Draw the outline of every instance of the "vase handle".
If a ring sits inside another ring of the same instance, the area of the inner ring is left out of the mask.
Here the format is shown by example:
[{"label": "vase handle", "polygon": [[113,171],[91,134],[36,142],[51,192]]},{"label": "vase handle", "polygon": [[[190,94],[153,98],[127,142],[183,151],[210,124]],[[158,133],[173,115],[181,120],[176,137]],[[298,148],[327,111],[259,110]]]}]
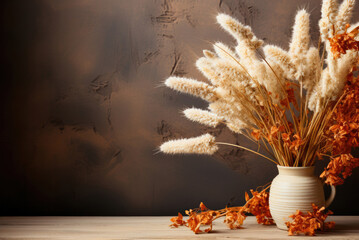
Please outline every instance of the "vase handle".
[{"label": "vase handle", "polygon": [[326,201],[325,203],[325,207],[328,208],[330,206],[334,199],[336,194],[336,190],[335,186],[331,185],[330,184],[331,189],[331,193],[329,197]]}]

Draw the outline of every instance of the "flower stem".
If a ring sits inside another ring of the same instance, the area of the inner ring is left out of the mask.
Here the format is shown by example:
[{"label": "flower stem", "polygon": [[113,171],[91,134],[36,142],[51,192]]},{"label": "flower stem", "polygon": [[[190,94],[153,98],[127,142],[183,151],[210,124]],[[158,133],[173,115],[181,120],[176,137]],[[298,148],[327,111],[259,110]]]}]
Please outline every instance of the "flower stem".
[{"label": "flower stem", "polygon": [[263,155],[255,151],[239,145],[233,144],[222,142],[215,142],[220,145],[224,145],[231,146],[243,149],[251,152],[260,156],[269,160],[277,165],[279,164],[274,160],[265,156],[266,155]]}]

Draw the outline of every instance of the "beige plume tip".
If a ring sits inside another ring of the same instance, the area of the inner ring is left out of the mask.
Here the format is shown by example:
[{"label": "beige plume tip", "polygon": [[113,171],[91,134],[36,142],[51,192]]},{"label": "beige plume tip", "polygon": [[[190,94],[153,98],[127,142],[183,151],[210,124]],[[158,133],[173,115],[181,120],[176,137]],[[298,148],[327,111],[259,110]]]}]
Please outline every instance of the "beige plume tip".
[{"label": "beige plume tip", "polygon": [[[237,35],[239,34],[246,34],[251,33],[250,27],[246,26],[245,26],[239,22],[239,21],[232,17],[226,14],[218,14],[216,18],[217,18],[217,22],[219,23],[221,27],[230,33],[235,37],[241,37]],[[253,35],[250,36],[250,37],[251,38]]]},{"label": "beige plume tip", "polygon": [[175,90],[193,95],[201,98],[210,102],[216,101],[218,98],[214,87],[207,84],[203,82],[197,81],[193,79],[178,77],[173,76],[168,78],[165,82],[166,86]]},{"label": "beige plume tip", "polygon": [[228,15],[223,13],[219,13],[216,18],[218,23],[222,24],[227,23],[225,22],[232,19],[232,17]]},{"label": "beige plume tip", "polygon": [[184,139],[172,140],[168,141],[164,143],[160,146],[160,150],[164,153],[171,154],[177,154],[181,153],[186,154],[207,154],[211,155],[215,153],[218,149],[218,145],[217,147],[215,140],[215,137],[209,134],[205,134],[198,137]]},{"label": "beige plume tip", "polygon": [[234,18],[228,15],[224,14],[221,14],[217,15],[217,21],[221,26],[222,28],[228,32],[234,37],[237,39],[238,44],[242,46],[253,50],[258,48],[263,45],[263,41],[255,37],[251,29],[251,27],[247,26],[244,25]]},{"label": "beige plume tip", "polygon": [[183,111],[184,115],[189,119],[195,122],[201,123],[201,124],[212,127],[216,127],[220,122],[224,121],[222,118],[215,114],[211,112],[205,110],[194,108],[188,108]]},{"label": "beige plume tip", "polygon": [[203,50],[203,55],[206,57],[211,59],[216,57],[215,53],[212,52],[208,50]]}]

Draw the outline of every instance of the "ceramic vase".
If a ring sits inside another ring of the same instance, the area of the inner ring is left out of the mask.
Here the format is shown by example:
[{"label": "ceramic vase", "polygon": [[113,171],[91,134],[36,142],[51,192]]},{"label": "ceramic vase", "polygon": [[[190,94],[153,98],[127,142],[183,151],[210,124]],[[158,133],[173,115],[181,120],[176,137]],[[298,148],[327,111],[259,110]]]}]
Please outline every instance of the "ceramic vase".
[{"label": "ceramic vase", "polygon": [[312,211],[312,203],[313,203],[320,207],[322,206],[329,207],[335,196],[335,188],[333,185],[330,197],[325,201],[323,188],[323,184],[319,178],[314,175],[314,167],[290,167],[278,166],[279,174],[273,179],[270,190],[269,202],[269,206],[271,214],[276,223],[276,224],[279,229],[288,230],[285,222],[293,220],[289,216],[293,214],[298,210],[305,212]]}]

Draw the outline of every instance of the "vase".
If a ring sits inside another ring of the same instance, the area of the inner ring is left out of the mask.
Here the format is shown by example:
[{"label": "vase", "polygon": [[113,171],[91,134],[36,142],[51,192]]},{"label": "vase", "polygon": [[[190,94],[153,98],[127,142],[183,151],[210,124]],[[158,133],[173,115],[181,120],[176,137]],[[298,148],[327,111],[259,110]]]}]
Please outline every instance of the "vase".
[{"label": "vase", "polygon": [[331,196],[325,201],[322,181],[314,175],[314,167],[291,167],[277,166],[279,173],[273,180],[271,185],[269,199],[269,206],[271,214],[279,229],[287,230],[288,229],[285,222],[293,220],[289,216],[293,214],[298,210],[300,210],[305,213],[313,210],[312,203],[316,204],[319,207],[329,207],[335,196],[335,187],[331,185]]}]

